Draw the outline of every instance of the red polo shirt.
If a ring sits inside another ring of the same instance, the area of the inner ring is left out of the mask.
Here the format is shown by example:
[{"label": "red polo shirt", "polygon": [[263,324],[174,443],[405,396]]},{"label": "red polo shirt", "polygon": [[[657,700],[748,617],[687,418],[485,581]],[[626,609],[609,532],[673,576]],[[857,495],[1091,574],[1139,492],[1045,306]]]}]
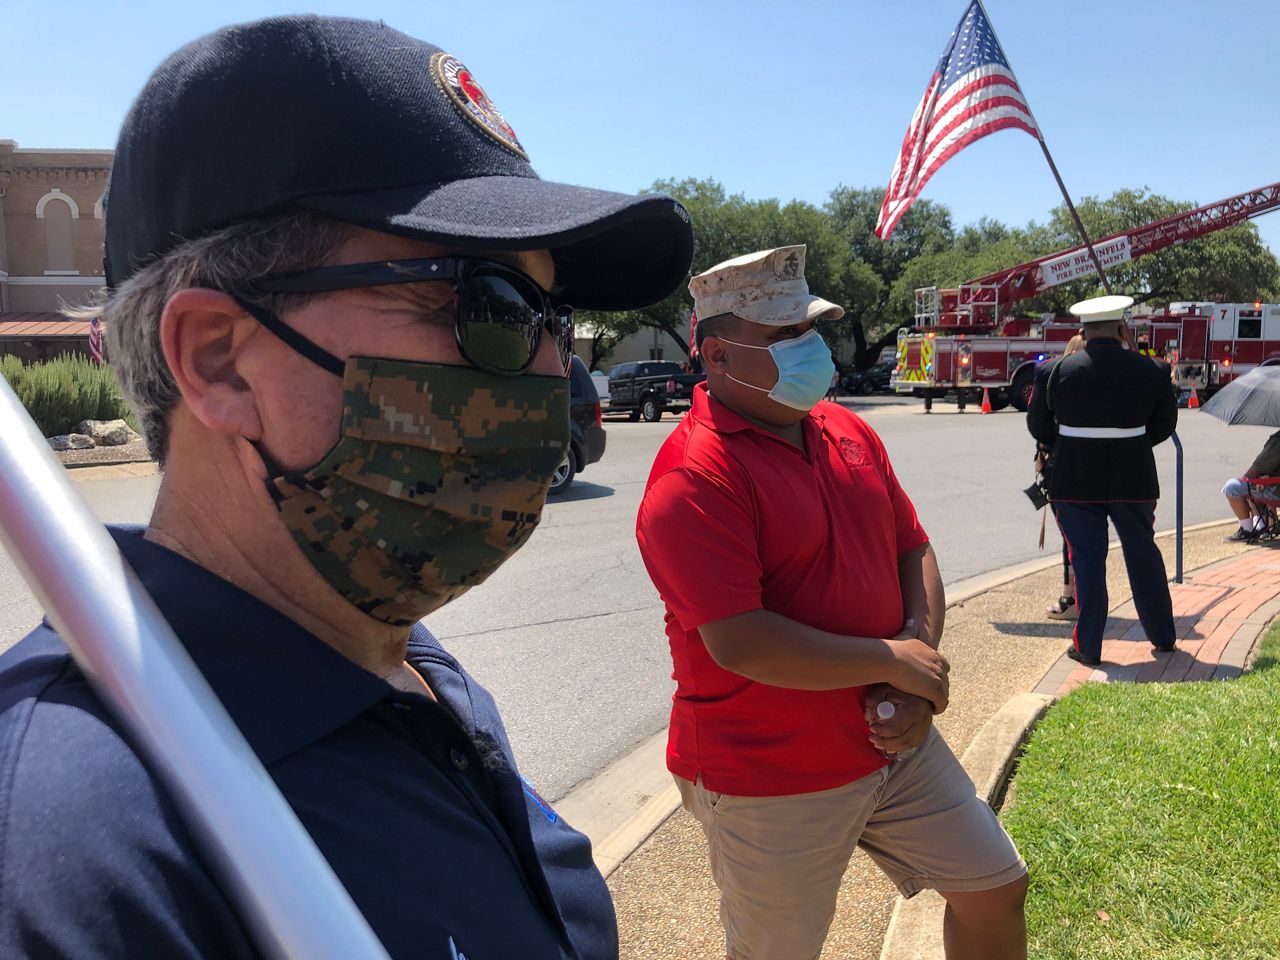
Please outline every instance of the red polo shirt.
[{"label": "red polo shirt", "polygon": [[692,410],[659,450],[639,512],[636,531],[643,560],[667,610],[665,620],[678,688],[674,698],[667,753],[669,770],[692,782],[701,776],[708,790],[742,796],[773,796],[831,789],[865,776],[886,763],[869,742],[862,707],[863,687],[810,692],[761,684],[721,668],[710,656],[697,630],[701,625],[762,608],[825,631],[854,636],[891,637],[900,631],[904,617],[897,559],[928,541],[912,506],[895,477],[880,439],[861,418],[837,404],[821,402],[803,422],[806,452],[754,426],[711,397],[703,384],[695,390]]}]

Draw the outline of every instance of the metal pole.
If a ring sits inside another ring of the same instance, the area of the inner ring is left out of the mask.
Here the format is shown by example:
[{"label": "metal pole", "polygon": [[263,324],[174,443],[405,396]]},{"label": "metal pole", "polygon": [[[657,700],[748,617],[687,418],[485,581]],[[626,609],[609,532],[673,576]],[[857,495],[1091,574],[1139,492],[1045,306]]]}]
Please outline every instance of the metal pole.
[{"label": "metal pole", "polygon": [[[1035,121],[1028,102],[1027,111],[1036,126],[1036,136],[1057,184],[1098,273],[1105,291],[1108,295],[1112,293],[1108,279],[1086,231],[1053,160],[1043,136],[1039,122]],[[1004,52],[992,26],[992,36],[1002,55],[1016,84],[1016,77],[1008,57]],[[978,0],[979,8],[990,25],[992,20],[985,10],[985,6]],[[1018,90],[1022,89],[1019,83]]]},{"label": "metal pole", "polygon": [[1061,178],[1051,155],[1044,140],[1037,122],[1037,138],[1059,188],[1102,282],[1105,292],[1110,295],[1112,291],[1108,279],[1084,226]]},{"label": "metal pole", "polygon": [[100,523],[89,510],[7,382],[0,378],[0,538],[83,672],[125,728],[179,806],[264,954],[278,960],[387,960],[386,952],[161,614]]},{"label": "metal pole", "polygon": [[1183,468],[1184,459],[1183,447],[1176,431],[1170,435],[1176,449],[1175,461],[1176,491],[1175,495],[1176,523],[1176,558],[1174,582],[1179,584],[1183,582]]}]

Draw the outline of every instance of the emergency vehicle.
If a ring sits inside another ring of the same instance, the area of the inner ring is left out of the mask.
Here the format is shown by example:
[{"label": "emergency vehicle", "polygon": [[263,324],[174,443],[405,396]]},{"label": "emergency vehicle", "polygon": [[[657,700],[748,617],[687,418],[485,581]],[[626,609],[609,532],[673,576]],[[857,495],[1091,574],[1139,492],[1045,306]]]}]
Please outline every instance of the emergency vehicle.
[{"label": "emergency vehicle", "polygon": [[[1079,327],[1077,320],[1044,314],[1037,318],[1004,318],[1006,309],[1051,287],[1096,273],[1086,248],[1078,247],[1037,259],[951,289],[923,288],[916,290],[914,325],[899,332],[893,389],[932,400],[954,391],[962,404],[987,390],[994,410],[1011,404],[1025,411],[1038,364],[1058,356]],[[1259,365],[1280,364],[1280,304],[1177,302],[1160,311],[1135,310],[1129,321],[1143,351],[1170,361],[1176,383],[1185,388],[1195,387],[1206,397],[1223,384]],[[1251,219],[1280,207],[1280,182],[1104,238],[1093,245],[1104,269]]]}]

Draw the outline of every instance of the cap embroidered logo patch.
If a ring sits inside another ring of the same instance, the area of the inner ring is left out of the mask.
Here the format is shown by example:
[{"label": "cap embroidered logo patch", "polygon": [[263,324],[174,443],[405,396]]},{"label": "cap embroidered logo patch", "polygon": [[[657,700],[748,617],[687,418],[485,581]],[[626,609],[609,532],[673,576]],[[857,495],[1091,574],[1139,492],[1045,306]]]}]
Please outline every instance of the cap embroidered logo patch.
[{"label": "cap embroidered logo patch", "polygon": [[437,52],[431,58],[430,67],[433,78],[463,114],[491,137],[524,159],[528,158],[513,129],[502,114],[487,96],[470,71],[453,56],[443,52]]}]

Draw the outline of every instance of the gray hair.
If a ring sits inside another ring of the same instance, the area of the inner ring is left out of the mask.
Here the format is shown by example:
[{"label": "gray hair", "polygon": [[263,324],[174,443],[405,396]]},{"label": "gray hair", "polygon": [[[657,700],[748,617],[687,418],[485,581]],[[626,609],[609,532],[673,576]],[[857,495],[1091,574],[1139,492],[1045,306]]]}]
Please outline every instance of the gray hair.
[{"label": "gray hair", "polygon": [[314,295],[255,292],[253,282],[269,274],[305,270],[324,264],[352,234],[353,227],[312,213],[298,212],[245,221],[184,243],[134,274],[103,300],[65,313],[80,320],[100,315],[106,327],[106,352],[126,397],[137,418],[152,458],[163,465],[168,450],[170,414],[181,396],[163,355],[159,330],[161,316],[171,296],[185,289],[208,288],[230,293],[279,315],[303,305]]}]

